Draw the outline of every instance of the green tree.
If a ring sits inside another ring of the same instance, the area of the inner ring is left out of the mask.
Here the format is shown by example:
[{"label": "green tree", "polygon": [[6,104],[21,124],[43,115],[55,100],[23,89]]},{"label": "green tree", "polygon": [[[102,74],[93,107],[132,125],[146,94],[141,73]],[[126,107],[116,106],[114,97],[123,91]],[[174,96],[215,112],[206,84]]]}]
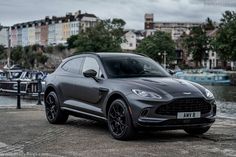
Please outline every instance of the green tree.
[{"label": "green tree", "polygon": [[75,43],[78,38],[78,35],[72,35],[71,37],[67,39],[67,41],[68,47],[67,45],[68,49],[76,48],[76,43]]},{"label": "green tree", "polygon": [[41,53],[37,53],[35,57],[39,63],[44,64],[47,62],[48,58],[47,56]]},{"label": "green tree", "polygon": [[53,46],[48,46],[46,47],[45,48],[45,52],[47,53],[51,53],[49,54],[53,53]]},{"label": "green tree", "polygon": [[210,43],[210,39],[207,35],[204,29],[200,26],[199,27],[195,27],[191,29],[190,35],[186,36],[185,35],[184,44],[187,50],[189,55],[191,54],[198,68],[200,64],[202,67],[201,62],[202,60],[207,58],[207,54],[206,52],[211,49]]},{"label": "green tree", "polygon": [[167,60],[171,60],[175,59],[176,56],[175,51],[175,44],[173,40],[172,41],[171,36],[169,33],[158,31],[157,30],[154,34],[154,35],[149,36],[142,40],[138,47],[137,48],[137,52],[142,53],[147,55],[153,59],[160,62],[162,61],[162,57],[166,51],[167,55]]},{"label": "green tree", "polygon": [[33,45],[31,46],[24,46],[26,47],[19,46],[12,48],[11,54],[11,58],[14,62],[15,63],[19,64],[26,68],[35,68],[33,67],[38,66],[38,63],[44,64],[47,61],[48,57],[44,55],[42,51],[41,50],[41,46],[39,45]]},{"label": "green tree", "polygon": [[236,61],[236,13],[233,11],[226,11],[223,15],[219,28],[219,29],[214,42],[214,48],[217,53],[223,61],[224,62],[224,66],[226,66],[226,62],[232,60]]},{"label": "green tree", "polygon": [[23,47],[22,46],[18,46],[13,48],[12,47],[11,54],[11,59],[16,62],[19,63],[22,57],[23,56],[24,56],[23,52],[24,53]]},{"label": "green tree", "polygon": [[73,39],[68,39],[72,44],[72,45],[76,47],[78,51],[77,53],[84,52],[100,52],[117,51],[121,51],[121,49],[120,45],[123,41],[122,37],[124,32],[124,29],[125,21],[121,19],[114,19],[110,20],[103,20],[98,22],[94,27],[88,28],[85,32],[81,32],[77,37],[77,40],[74,41],[75,36],[72,36]]},{"label": "green tree", "polygon": [[0,45],[0,59],[6,59],[7,58],[7,54],[3,45]]},{"label": "green tree", "polygon": [[59,44],[55,46],[55,50],[56,49],[60,52],[64,51],[66,48],[67,47],[62,44]]},{"label": "green tree", "polygon": [[208,17],[206,20],[205,24],[204,25],[204,29],[207,30],[214,30],[215,29],[215,25],[213,21]]}]

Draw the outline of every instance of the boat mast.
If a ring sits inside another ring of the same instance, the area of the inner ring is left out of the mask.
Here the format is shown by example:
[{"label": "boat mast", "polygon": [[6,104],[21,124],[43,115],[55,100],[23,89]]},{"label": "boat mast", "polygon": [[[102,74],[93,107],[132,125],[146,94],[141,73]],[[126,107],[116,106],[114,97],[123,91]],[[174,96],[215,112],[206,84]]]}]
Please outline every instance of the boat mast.
[{"label": "boat mast", "polygon": [[11,67],[10,63],[11,51],[11,43],[10,30],[10,26],[8,29],[8,48],[7,61],[7,66],[10,70],[10,65]]}]

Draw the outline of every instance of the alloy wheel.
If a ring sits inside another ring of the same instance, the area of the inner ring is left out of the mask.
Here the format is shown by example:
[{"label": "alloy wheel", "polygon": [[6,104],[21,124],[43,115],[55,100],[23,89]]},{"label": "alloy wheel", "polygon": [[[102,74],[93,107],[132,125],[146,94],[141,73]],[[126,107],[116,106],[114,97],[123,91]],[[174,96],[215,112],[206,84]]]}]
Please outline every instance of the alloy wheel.
[{"label": "alloy wheel", "polygon": [[110,109],[108,114],[109,122],[110,127],[112,132],[117,136],[121,136],[125,131],[127,127],[127,122],[125,114],[125,109],[120,104],[116,103],[117,104],[112,105]]},{"label": "alloy wheel", "polygon": [[55,96],[51,94],[49,94],[46,98],[46,105],[45,103],[46,109],[46,114],[49,120],[52,121],[54,120],[56,116],[58,111],[57,106],[57,104]]}]

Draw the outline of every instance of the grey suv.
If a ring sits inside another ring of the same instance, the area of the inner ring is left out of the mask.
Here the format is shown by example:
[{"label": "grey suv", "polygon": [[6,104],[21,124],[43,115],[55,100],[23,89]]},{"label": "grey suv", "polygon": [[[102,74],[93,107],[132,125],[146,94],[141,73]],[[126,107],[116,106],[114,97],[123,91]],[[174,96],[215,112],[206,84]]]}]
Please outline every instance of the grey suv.
[{"label": "grey suv", "polygon": [[174,78],[167,72],[156,62],[149,58],[142,55],[127,53],[89,53],[70,57],[64,60],[54,73],[47,76],[46,81],[46,89],[44,98],[47,118],[49,122],[53,124],[60,123],[65,123],[70,115],[98,120],[106,121],[112,136],[117,139],[124,140],[131,138],[137,130],[144,128],[153,129],[183,129],[190,134],[202,134],[208,131],[215,119],[216,111],[216,105],[213,94],[201,85],[191,82]]}]

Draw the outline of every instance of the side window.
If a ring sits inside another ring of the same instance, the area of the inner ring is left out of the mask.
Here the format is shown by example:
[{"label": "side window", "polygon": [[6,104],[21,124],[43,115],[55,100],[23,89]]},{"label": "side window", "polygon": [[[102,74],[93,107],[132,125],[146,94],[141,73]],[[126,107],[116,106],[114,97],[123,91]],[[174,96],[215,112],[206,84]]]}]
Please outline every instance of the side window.
[{"label": "side window", "polygon": [[92,69],[95,70],[97,73],[97,78],[99,75],[100,70],[99,65],[96,60],[96,59],[90,57],[86,57],[86,59],[85,59],[82,72],[86,72],[84,71]]},{"label": "side window", "polygon": [[67,61],[62,67],[62,69],[68,72],[76,74],[80,74],[80,69],[82,64],[83,58],[79,57],[81,58],[77,58]]}]

